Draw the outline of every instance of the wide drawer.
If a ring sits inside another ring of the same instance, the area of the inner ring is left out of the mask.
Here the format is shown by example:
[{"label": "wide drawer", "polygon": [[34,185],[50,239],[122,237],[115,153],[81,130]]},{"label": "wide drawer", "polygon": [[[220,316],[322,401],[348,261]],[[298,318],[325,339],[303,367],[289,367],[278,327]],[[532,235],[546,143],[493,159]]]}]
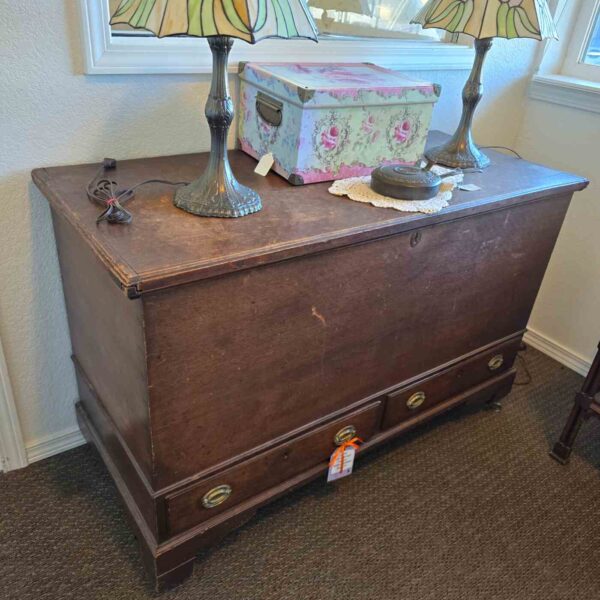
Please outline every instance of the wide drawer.
[{"label": "wide drawer", "polygon": [[428,410],[440,403],[453,397],[461,394],[511,369],[520,346],[521,337],[505,342],[478,354],[442,371],[390,393],[387,398],[383,422],[383,428],[389,428],[414,417],[418,413]]},{"label": "wide drawer", "polygon": [[250,498],[284,482],[322,463],[326,463],[338,444],[355,435],[366,441],[374,434],[378,426],[381,413],[381,402],[377,401],[361,409],[290,441],[199,482],[184,490],[168,495],[166,499],[167,522],[169,535],[175,535],[219,514]]}]

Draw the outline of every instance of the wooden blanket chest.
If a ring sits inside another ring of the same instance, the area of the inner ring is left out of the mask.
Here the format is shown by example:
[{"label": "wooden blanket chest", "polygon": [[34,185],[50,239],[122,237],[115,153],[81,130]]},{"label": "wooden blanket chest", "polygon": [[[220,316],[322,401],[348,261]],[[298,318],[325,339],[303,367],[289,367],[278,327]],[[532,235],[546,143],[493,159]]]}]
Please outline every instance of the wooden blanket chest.
[{"label": "wooden blanket chest", "polygon": [[[80,395],[76,412],[85,435],[98,449],[131,515],[148,568],[160,589],[179,582],[191,573],[195,554],[249,519],[261,505],[326,471],[328,459],[340,441],[355,433],[365,442],[359,454],[455,406],[469,402],[489,402],[509,392],[515,376],[513,362],[573,192],[586,186],[585,180],[494,152],[490,169],[467,177],[482,190],[456,193],[450,207],[435,215],[407,214],[363,205],[329,195],[325,183],[296,189],[274,173],[263,179],[253,173],[254,160],[240,152],[232,153],[233,166],[241,182],[258,190],[265,204],[263,212],[237,220],[199,219],[173,207],[169,187],[142,187],[130,206],[135,216],[132,226],[95,225],[98,209],[86,199],[84,189],[97,165],[37,169],[32,178],[51,203]],[[123,187],[151,178],[192,180],[203,168],[207,154],[123,161],[114,176]]]}]

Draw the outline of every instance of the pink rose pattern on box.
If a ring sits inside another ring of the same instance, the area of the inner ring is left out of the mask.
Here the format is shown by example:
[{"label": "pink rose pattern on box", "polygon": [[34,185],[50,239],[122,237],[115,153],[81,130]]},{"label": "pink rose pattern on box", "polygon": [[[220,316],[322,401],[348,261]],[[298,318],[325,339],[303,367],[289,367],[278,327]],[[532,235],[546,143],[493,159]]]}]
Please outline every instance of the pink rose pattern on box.
[{"label": "pink rose pattern on box", "polygon": [[312,139],[312,145],[316,155],[323,165],[331,165],[337,163],[336,159],[342,155],[349,141],[350,125],[349,119],[342,116],[341,112],[330,111],[326,116],[315,123]]},{"label": "pink rose pattern on box", "polygon": [[404,120],[396,124],[394,131],[394,137],[396,142],[404,144],[410,137],[412,128],[409,119],[404,119]]},{"label": "pink rose pattern on box", "polygon": [[420,120],[406,111],[404,114],[392,117],[388,123],[387,132],[387,144],[390,151],[397,152],[402,148],[405,148],[411,145],[419,138],[418,134],[420,129]]},{"label": "pink rose pattern on box", "polygon": [[377,118],[371,113],[367,112],[363,118],[360,128],[354,135],[355,140],[352,147],[354,151],[359,152],[367,147],[373,147],[373,145],[377,144],[382,136],[382,132]]},{"label": "pink rose pattern on box", "polygon": [[296,64],[293,65],[287,65],[286,69],[291,72],[309,76],[308,81],[312,83],[315,87],[321,85],[324,78],[328,82],[334,82],[338,84],[338,87],[346,86],[355,87],[366,87],[371,88],[379,86],[385,86],[390,84],[385,75],[381,75],[366,66],[361,73],[359,65],[349,68],[342,65],[334,66],[328,65],[324,66]]},{"label": "pink rose pattern on box", "polygon": [[315,123],[311,146],[320,163],[330,168],[343,165],[345,152],[348,144],[355,153],[363,149],[370,149],[379,144],[381,149],[379,162],[383,163],[386,159],[386,155],[399,156],[401,148],[409,148],[418,138],[417,134],[420,128],[420,120],[406,110],[400,114],[396,114],[381,127],[375,114],[367,112],[362,121],[359,131],[352,132],[350,119],[338,111],[330,111],[326,117],[319,120]]},{"label": "pink rose pattern on box", "polygon": [[373,144],[377,142],[381,136],[381,132],[377,125],[377,122],[375,116],[371,114],[369,114],[362,123],[361,128],[361,134],[360,138],[367,138],[363,140],[367,143]]},{"label": "pink rose pattern on box", "polygon": [[[369,174],[374,167],[383,164],[397,163],[412,164],[421,157],[433,105],[425,102],[428,97],[436,95],[432,87],[420,89],[408,88],[396,91],[373,89],[363,91],[355,80],[349,87],[341,85],[348,75],[344,70],[333,69],[333,77],[340,88],[333,87],[322,91],[320,97],[310,97],[307,101],[283,79],[261,77],[259,73],[254,77],[265,92],[284,100],[284,121],[278,129],[262,121],[255,110],[257,87],[242,85],[240,139],[244,150],[257,157],[272,151],[276,157],[275,170],[286,177],[293,173],[302,177],[306,183],[350,176]],[[306,71],[306,78],[314,75],[316,69],[297,65],[298,73]],[[390,95],[401,104],[389,104]],[[323,69],[323,74],[331,75],[331,69]]]},{"label": "pink rose pattern on box", "polygon": [[340,132],[337,126],[334,125],[330,127],[325,129],[321,134],[321,142],[326,150],[332,150],[336,149],[339,141],[339,136]]}]

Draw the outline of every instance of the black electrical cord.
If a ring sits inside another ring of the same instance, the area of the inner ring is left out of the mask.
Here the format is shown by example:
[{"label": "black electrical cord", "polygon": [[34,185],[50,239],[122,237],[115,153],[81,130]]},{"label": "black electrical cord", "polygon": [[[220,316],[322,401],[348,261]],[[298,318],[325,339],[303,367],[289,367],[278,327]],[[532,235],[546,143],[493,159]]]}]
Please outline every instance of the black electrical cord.
[{"label": "black electrical cord", "polygon": [[504,146],[484,146],[480,148],[483,149],[500,149],[505,150],[511,153],[517,157],[519,159],[523,159],[522,155],[515,150],[511,148]]},{"label": "black electrical cord", "polygon": [[130,224],[134,216],[122,206],[135,196],[135,191],[141,186],[153,183],[175,186],[186,185],[190,182],[175,182],[159,179],[146,180],[124,190],[119,190],[117,182],[104,176],[106,171],[115,169],[117,163],[115,159],[106,158],[95,175],[86,187],[87,198],[105,208],[96,221],[97,225],[105,220],[111,224]]},{"label": "black electrical cord", "polygon": [[521,346],[517,354],[517,358],[521,365],[524,376],[524,378],[519,381],[515,381],[514,386],[524,386],[529,385],[532,381],[532,376],[525,358],[524,353],[526,353],[528,348],[525,343],[521,342]]}]

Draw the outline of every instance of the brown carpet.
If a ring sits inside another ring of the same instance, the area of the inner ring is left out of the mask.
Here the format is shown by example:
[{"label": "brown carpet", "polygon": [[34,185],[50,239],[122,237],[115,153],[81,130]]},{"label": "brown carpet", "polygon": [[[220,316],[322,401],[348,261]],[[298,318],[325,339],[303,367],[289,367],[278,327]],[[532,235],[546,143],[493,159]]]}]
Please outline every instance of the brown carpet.
[{"label": "brown carpet", "polygon": [[[361,459],[355,475],[333,486],[319,480],[262,510],[254,520],[213,550],[200,556],[192,579],[179,588],[163,595],[164,599],[259,600],[303,599],[462,600],[492,599],[599,600],[600,519],[597,514],[600,495],[600,426],[593,421],[585,425],[570,465],[562,468],[546,454],[561,428],[581,378],[532,349],[522,354],[531,372],[532,383],[514,388],[501,411],[458,412],[443,418]],[[95,452],[86,446],[33,465],[24,470],[0,476],[0,598],[13,600],[46,599],[89,599],[133,600],[155,597],[146,581],[136,546],[114,488]],[[522,368],[519,380],[527,378]]]}]

